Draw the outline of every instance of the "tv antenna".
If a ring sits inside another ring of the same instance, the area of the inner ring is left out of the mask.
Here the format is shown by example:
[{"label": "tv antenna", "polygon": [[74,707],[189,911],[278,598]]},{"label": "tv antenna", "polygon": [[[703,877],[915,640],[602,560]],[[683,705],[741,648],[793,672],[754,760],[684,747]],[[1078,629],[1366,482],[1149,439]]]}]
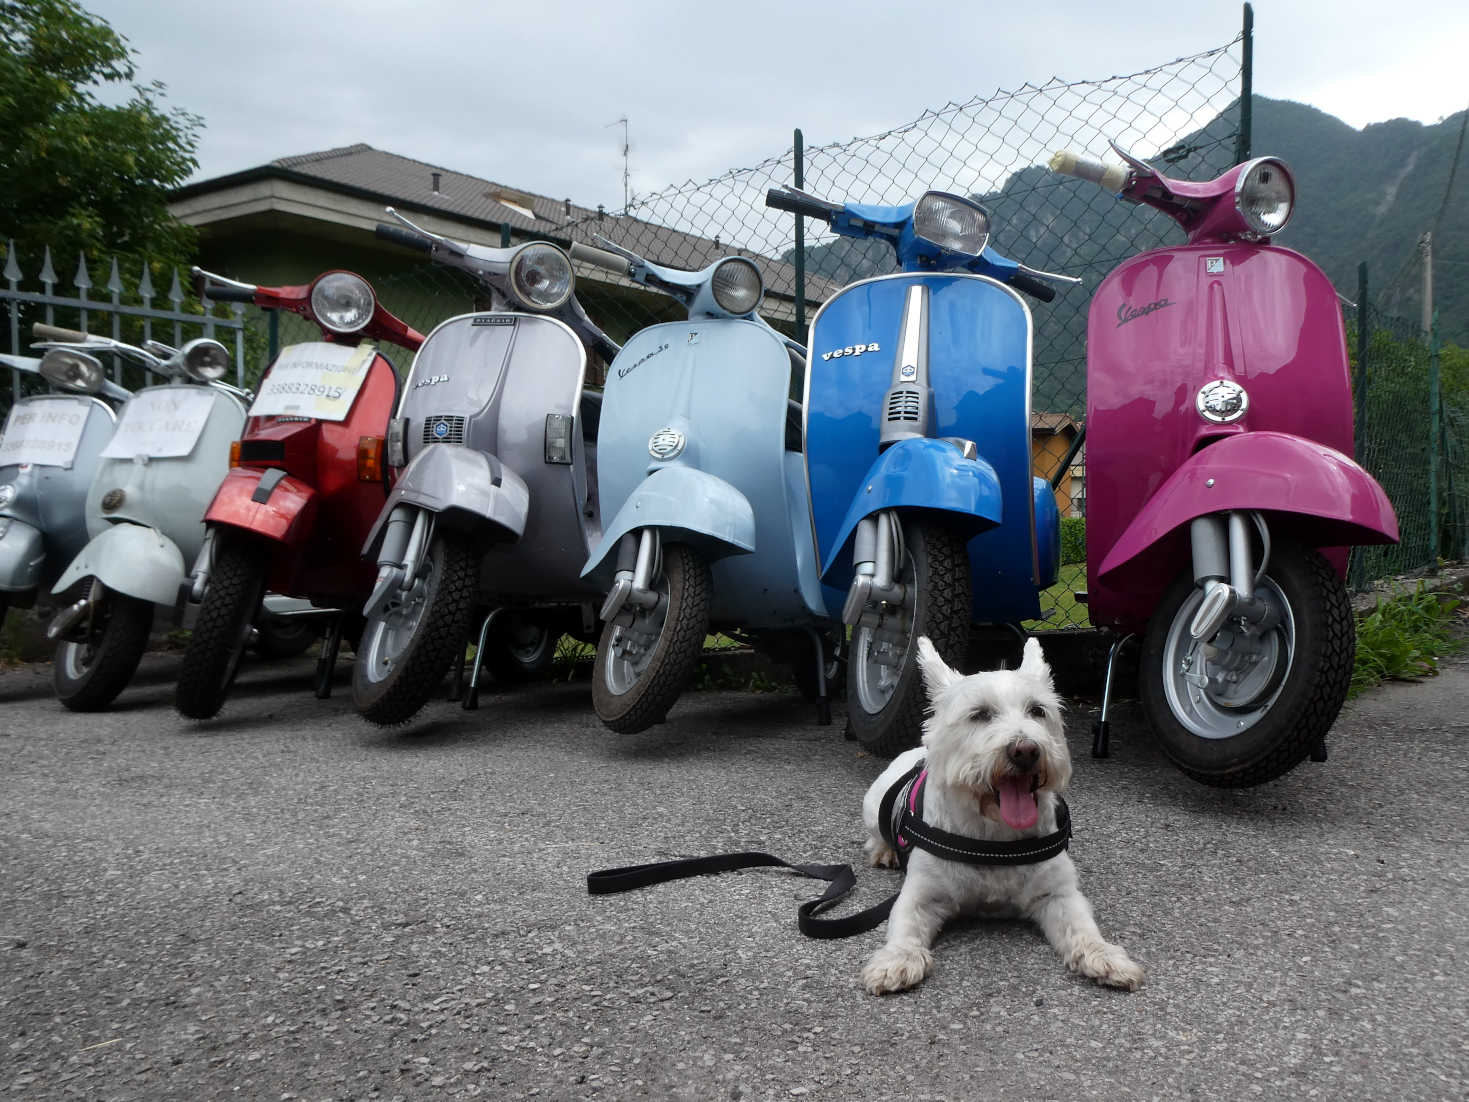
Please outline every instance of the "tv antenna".
[{"label": "tv antenna", "polygon": [[630,204],[630,176],[629,153],[630,149],[629,136],[629,119],[624,115],[611,124],[607,124],[607,128],[620,125],[623,129],[623,143],[621,151],[624,163],[623,179],[624,191],[624,211]]}]

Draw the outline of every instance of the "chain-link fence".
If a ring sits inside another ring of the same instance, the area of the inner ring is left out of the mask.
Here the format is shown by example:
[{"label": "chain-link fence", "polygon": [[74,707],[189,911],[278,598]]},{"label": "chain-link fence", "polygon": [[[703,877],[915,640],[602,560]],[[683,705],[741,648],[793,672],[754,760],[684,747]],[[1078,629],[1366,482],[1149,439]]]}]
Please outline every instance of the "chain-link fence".
[{"label": "chain-link fence", "polygon": [[1365,296],[1347,311],[1348,334],[1353,344],[1357,460],[1380,482],[1395,507],[1401,538],[1397,545],[1354,550],[1349,580],[1357,590],[1381,579],[1431,569],[1442,559],[1464,559],[1469,553],[1469,469],[1465,465],[1469,434],[1469,359],[1463,349],[1439,349],[1436,339],[1425,332],[1422,323],[1409,321],[1378,308]]}]

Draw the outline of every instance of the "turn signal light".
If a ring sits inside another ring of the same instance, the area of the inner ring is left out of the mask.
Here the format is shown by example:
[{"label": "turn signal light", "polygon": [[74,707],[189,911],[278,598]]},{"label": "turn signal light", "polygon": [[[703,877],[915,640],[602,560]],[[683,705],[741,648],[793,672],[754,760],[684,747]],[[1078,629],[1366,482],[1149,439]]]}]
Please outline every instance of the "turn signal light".
[{"label": "turn signal light", "polygon": [[364,436],[359,438],[357,446],[357,466],[359,481],[380,482],[384,477],[384,436]]},{"label": "turn signal light", "polygon": [[240,466],[241,441],[237,440],[231,442],[229,449],[229,467],[234,468]]}]

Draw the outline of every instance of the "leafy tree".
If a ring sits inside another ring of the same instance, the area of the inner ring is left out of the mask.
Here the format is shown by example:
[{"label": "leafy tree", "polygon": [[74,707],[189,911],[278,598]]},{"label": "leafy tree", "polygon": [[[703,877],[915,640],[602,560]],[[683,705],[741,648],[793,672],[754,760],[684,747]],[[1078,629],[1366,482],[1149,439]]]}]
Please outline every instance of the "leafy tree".
[{"label": "leafy tree", "polygon": [[[167,195],[198,166],[193,154],[202,119],[179,108],[164,108],[162,84],[133,84],[135,53],[120,34],[72,0],[0,0],[0,181],[0,247],[12,236],[22,257],[39,257],[43,246],[50,245],[60,270],[79,250],[98,257],[114,254],[168,265],[186,262],[192,254],[195,233],[167,213]],[[131,84],[131,95],[120,106],[102,102],[97,93],[106,87]]]}]

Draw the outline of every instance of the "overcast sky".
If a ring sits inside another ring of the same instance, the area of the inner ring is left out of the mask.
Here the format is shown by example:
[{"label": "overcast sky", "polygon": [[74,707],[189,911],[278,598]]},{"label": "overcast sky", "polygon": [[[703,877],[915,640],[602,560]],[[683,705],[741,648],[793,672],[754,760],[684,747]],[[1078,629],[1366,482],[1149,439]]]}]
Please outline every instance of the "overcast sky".
[{"label": "overcast sky", "polygon": [[[81,0],[128,38],[139,55],[139,77],[167,83],[169,102],[204,116],[197,179],[222,175],[290,155],[359,142],[537,193],[620,210],[623,196],[622,116],[629,118],[631,185],[635,195],[709,177],[782,153],[799,125],[809,146],[883,131],[945,104],[1058,77],[1084,81],[1135,71],[1226,44],[1241,29],[1240,3],[1066,0],[1037,3],[874,3],[867,0],[681,0],[417,0],[260,0],[234,5],[208,0]],[[1258,0],[1255,9],[1255,92],[1314,105],[1357,127],[1399,116],[1430,122],[1469,107],[1464,51],[1469,44],[1469,4],[1444,0],[1390,4],[1357,0]]]}]

